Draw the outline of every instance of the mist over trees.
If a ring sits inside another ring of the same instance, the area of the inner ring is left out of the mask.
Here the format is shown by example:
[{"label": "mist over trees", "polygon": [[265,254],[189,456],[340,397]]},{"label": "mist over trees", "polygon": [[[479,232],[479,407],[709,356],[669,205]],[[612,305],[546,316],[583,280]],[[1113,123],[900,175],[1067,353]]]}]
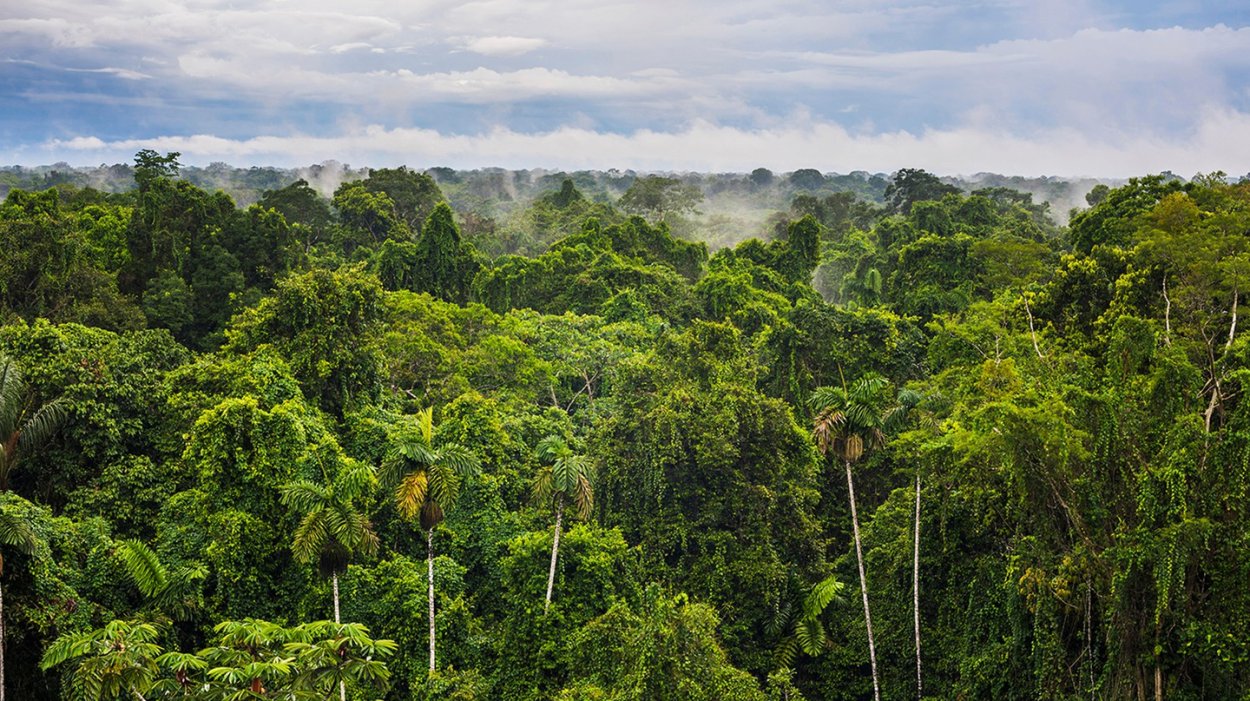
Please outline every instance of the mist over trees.
[{"label": "mist over trees", "polygon": [[660,174],[428,169],[182,167],[179,154],[141,151],[132,166],[0,168],[0,439],[4,445],[0,492],[0,693],[14,699],[494,699],[1241,698],[1250,693],[1250,406],[1243,401],[1250,347],[1238,322],[1250,277],[1250,183],[1211,173],[1186,180],[1164,173],[1113,183],[861,173]]}]

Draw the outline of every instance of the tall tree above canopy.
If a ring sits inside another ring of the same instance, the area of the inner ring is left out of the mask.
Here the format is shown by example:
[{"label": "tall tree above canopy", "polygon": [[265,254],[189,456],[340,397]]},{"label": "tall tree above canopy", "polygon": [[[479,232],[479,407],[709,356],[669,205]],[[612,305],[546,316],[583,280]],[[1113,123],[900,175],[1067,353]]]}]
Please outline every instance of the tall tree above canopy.
[{"label": "tall tree above canopy", "polygon": [[419,234],[436,205],[445,202],[445,198],[435,179],[427,173],[419,173],[402,166],[394,169],[383,168],[371,170],[369,176],[361,183],[368,192],[386,194],[393,203],[395,213],[413,234]]},{"label": "tall tree above canopy", "polygon": [[909,214],[913,204],[923,201],[938,200],[948,194],[956,194],[960,192],[957,187],[944,183],[936,176],[922,169],[902,169],[895,173],[887,187],[884,195],[886,206],[891,213]]},{"label": "tall tree above canopy", "polygon": [[434,673],[436,666],[433,532],[443,520],[446,510],[452,507],[458,498],[462,481],[479,470],[478,458],[459,444],[436,442],[432,406],[417,413],[414,424],[400,426],[383,462],[382,479],[384,486],[393,487],[396,506],[404,518],[417,520],[427,538],[429,653],[429,672]]},{"label": "tall tree above canopy", "polygon": [[702,191],[695,185],[683,182],[677,178],[649,175],[635,180],[621,198],[618,205],[627,212],[641,215],[651,220],[661,220],[670,215],[682,215],[696,213],[696,207],[705,199]]},{"label": "tall tree above canopy", "polygon": [[417,242],[415,280],[418,290],[427,292],[446,301],[463,302],[467,300],[469,289],[479,266],[475,258],[472,247],[462,244],[460,233],[450,206],[443,202],[439,202],[426,220]]},{"label": "tall tree above canopy", "polygon": [[816,414],[813,424],[813,434],[821,454],[832,454],[843,461],[845,466],[854,537],[874,688],[874,698],[879,701],[880,695],[873,628],[871,618],[853,477],[851,466],[865,455],[867,451],[885,445],[885,428],[897,410],[887,407],[889,384],[883,377],[869,374],[855,381],[849,386],[819,388],[813,393],[811,404]]}]

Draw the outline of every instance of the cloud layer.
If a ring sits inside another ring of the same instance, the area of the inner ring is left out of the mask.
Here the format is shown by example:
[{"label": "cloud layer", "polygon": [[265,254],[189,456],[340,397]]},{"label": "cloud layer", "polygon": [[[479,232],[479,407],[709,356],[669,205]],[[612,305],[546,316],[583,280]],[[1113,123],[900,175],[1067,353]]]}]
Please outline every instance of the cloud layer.
[{"label": "cloud layer", "polygon": [[218,0],[117,0],[106,6],[78,0],[0,6],[0,93],[11,108],[0,112],[0,162],[125,160],[136,146],[180,149],[189,162],[302,163],[330,158],[372,163],[721,169],[754,167],[887,170],[912,164],[940,171],[1122,175],[1151,170],[1248,170],[1245,137],[1250,104],[1250,28],[1236,8],[1198,10],[1175,4],[1125,12],[1113,2],[992,0],[936,5],[918,0],[761,2],[696,0],[638,5],[617,0],[354,3],[350,12],[327,0],[247,3]]}]

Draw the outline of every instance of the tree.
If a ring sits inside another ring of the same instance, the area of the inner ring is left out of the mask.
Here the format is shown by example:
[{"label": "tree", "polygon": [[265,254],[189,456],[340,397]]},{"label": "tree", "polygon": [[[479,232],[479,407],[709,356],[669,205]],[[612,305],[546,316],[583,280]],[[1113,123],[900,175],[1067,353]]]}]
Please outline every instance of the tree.
[{"label": "tree", "polygon": [[628,212],[641,215],[653,220],[661,220],[670,215],[682,215],[696,212],[696,208],[705,197],[697,185],[685,183],[676,178],[651,175],[635,180],[622,196],[619,202],[620,207]]},{"label": "tree", "polygon": [[66,419],[68,406],[61,398],[37,407],[21,370],[13,359],[0,352],[0,438],[3,442],[0,452],[0,492],[8,490],[10,477],[19,463],[33,451],[49,440]]},{"label": "tree", "polygon": [[439,202],[426,220],[415,248],[415,273],[416,291],[423,291],[445,300],[462,303],[466,300],[471,281],[476,273],[477,265],[471,246],[463,245],[451,208],[444,202]]},{"label": "tree", "polygon": [[959,194],[959,188],[942,182],[938,177],[922,169],[908,169],[904,168],[895,173],[885,191],[884,197],[887,208],[893,213],[908,214],[916,202],[938,200],[949,194]]},{"label": "tree", "polygon": [[[378,548],[378,538],[366,514],[357,510],[355,502],[371,493],[376,483],[373,470],[367,465],[353,462],[347,466],[329,486],[324,487],[305,480],[290,483],[282,488],[283,503],[305,514],[295,532],[292,550],[297,560],[307,563],[318,558],[320,574],[331,577],[333,585],[334,622],[340,625],[339,574],[344,572],[351,557],[356,554],[374,555]],[[346,697],[345,687],[340,680],[340,698],[345,701]]]},{"label": "tree", "polygon": [[157,642],[159,634],[155,626],[148,623],[120,620],[114,620],[97,630],[64,635],[52,643],[45,652],[41,665],[42,670],[76,660],[77,664],[68,674],[65,683],[71,699],[78,701],[109,701],[122,698],[131,698],[144,701],[144,695],[151,687],[158,673],[157,660],[163,650]]},{"label": "tree", "polygon": [[846,472],[855,546],[868,641],[874,688],[874,699],[880,700],[879,680],[877,671],[874,639],[865,574],[863,553],[853,481],[852,464],[858,461],[871,449],[883,446],[885,442],[885,425],[896,411],[885,407],[889,382],[880,376],[868,374],[848,386],[818,388],[813,394],[810,402],[815,414],[813,432],[818,448],[824,456],[832,454],[844,462]]},{"label": "tree", "polygon": [[315,269],[302,275],[285,278],[278,284],[275,294],[236,317],[227,333],[227,349],[236,352],[247,352],[266,344],[274,346],[289,363],[307,398],[332,415],[341,416],[346,410],[376,400],[381,388],[382,357],[375,343],[380,334],[383,311],[382,289],[376,278],[355,268],[338,271]]},{"label": "tree", "polygon": [[429,671],[435,672],[435,621],[434,600],[433,530],[443,520],[445,510],[453,506],[458,496],[462,480],[477,472],[479,464],[477,458],[462,446],[452,443],[435,443],[432,406],[415,415],[415,422],[398,427],[392,446],[383,462],[383,483],[393,488],[396,505],[401,515],[408,519],[416,518],[427,537],[428,604],[429,616]]},{"label": "tree", "polygon": [[564,508],[566,499],[572,499],[577,508],[577,516],[584,520],[588,519],[593,507],[593,491],[590,482],[591,463],[586,456],[575,454],[570,446],[560,437],[552,435],[544,438],[536,448],[540,459],[552,463],[539,471],[533,486],[534,498],[542,502],[554,499],[556,519],[544,610],[545,614],[549,609],[552,597]]},{"label": "tree", "polygon": [[[0,509],[0,544],[24,553],[29,553],[33,551],[37,543],[35,535],[28,522],[8,509]],[[6,638],[6,631],[4,615],[3,586],[4,563],[3,552],[0,550],[0,701],[4,701],[5,695],[4,653]]]}]

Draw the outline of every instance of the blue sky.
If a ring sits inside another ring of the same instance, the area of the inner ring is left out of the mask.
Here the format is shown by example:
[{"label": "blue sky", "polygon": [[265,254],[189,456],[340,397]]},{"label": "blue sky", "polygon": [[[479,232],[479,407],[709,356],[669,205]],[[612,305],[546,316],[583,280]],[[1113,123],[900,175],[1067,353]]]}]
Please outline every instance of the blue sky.
[{"label": "blue sky", "polygon": [[775,1],[709,0],[513,0],[389,2],[198,0],[43,0],[0,5],[0,163],[33,165],[63,161],[82,166],[127,161],[139,147],[181,151],[186,164],[296,165],[334,159],[354,165],[480,166],[740,171],[754,168],[887,171],[918,166],[938,172],[1124,176],[1168,169],[1183,175],[1220,169],[1237,175],[1250,171],[1250,10],[1244,1],[1158,3],[1092,0],[928,2],[921,0]]}]

